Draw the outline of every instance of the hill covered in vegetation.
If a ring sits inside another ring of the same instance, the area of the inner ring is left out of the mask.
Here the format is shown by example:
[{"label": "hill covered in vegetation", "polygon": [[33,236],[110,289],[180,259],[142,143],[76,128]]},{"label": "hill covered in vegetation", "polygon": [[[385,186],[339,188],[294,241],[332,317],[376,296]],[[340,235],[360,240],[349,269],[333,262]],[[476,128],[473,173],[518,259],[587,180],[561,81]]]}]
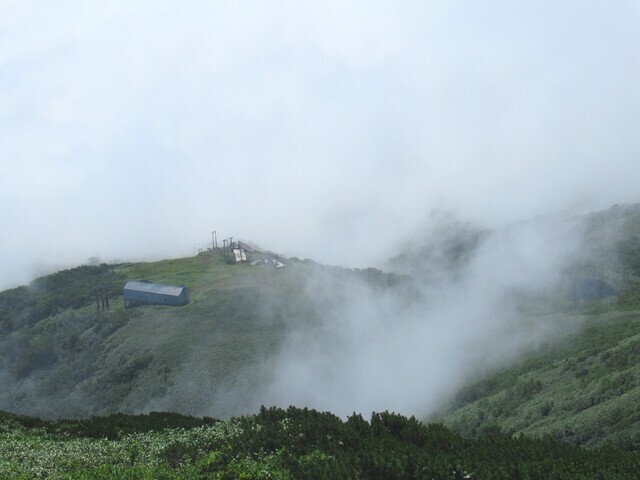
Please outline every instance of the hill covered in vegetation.
[{"label": "hill covered in vegetation", "polygon": [[545,345],[535,354],[513,366],[486,377],[462,390],[447,411],[437,418],[466,436],[476,437],[488,430],[502,431],[510,434],[547,435],[571,444],[591,446],[604,444],[631,445],[636,450],[640,445],[640,310],[620,310],[598,305],[607,312],[587,314],[585,329],[557,343]]},{"label": "hill covered in vegetation", "polygon": [[[203,252],[195,257],[145,263],[77,267],[37,279],[29,285],[0,293],[0,409],[49,418],[85,417],[90,415],[123,412],[135,413],[152,409],[176,411],[187,414],[213,413],[220,418],[255,411],[262,401],[255,396],[267,379],[260,365],[276,351],[293,329],[312,325],[332,306],[315,303],[307,293],[309,280],[322,275],[322,296],[337,305],[349,295],[349,286],[356,280],[374,288],[409,295],[407,278],[373,269],[355,270],[321,266],[311,260],[286,259],[286,268],[278,269],[262,260],[272,258],[273,254],[253,253],[248,260],[260,260],[260,265],[230,264],[221,251]],[[125,309],[121,289],[129,279],[188,286],[191,303],[182,307],[150,306]],[[96,284],[108,284],[111,298],[109,311],[97,310],[92,289]],[[235,397],[226,397],[231,390]]]},{"label": "hill covered in vegetation", "polygon": [[[406,385],[429,384],[431,375],[440,375],[448,391],[438,396],[438,413],[418,414],[421,419],[441,422],[467,438],[521,434],[585,446],[614,445],[637,450],[640,440],[640,369],[640,206],[618,206],[571,221],[571,238],[577,238],[580,254],[570,258],[544,288],[526,290],[526,276],[496,293],[490,292],[493,271],[471,285],[464,282],[469,275],[495,267],[485,259],[470,270],[471,265],[496,233],[460,224],[445,228],[390,261],[396,273],[322,266],[310,260],[281,259],[288,266],[275,269],[271,252],[252,252],[248,259],[259,263],[230,264],[220,251],[207,251],[194,257],[153,262],[78,267],[37,279],[32,284],[0,293],[0,410],[49,419],[82,418],[119,413],[137,414],[158,411],[223,418],[254,413],[264,404],[287,397],[267,397],[265,392],[273,393],[275,375],[303,377],[298,398],[309,398],[303,388],[319,384],[320,395],[345,392],[351,379],[365,377],[363,396],[368,385],[376,385],[379,405],[399,395],[414,395],[406,405],[422,405],[421,389],[405,389]],[[121,289],[129,279],[188,286],[191,302],[183,307],[149,306],[125,309]],[[450,328],[448,316],[438,323],[443,298],[461,305],[469,285],[495,300],[495,306],[479,317],[488,324],[473,320],[475,304],[450,318],[461,323]],[[92,288],[108,283],[111,299],[109,311],[97,311]],[[449,360],[459,362],[456,378],[438,356],[438,343],[449,342]],[[275,354],[293,345],[299,354],[284,372]],[[326,381],[339,370],[324,368],[333,362],[354,372],[333,383]],[[501,269],[506,249],[499,241],[498,255],[487,256]],[[503,305],[510,307],[503,323],[489,323]],[[430,343],[432,357],[421,342],[433,332],[445,333]],[[296,361],[306,361],[306,370],[297,369]],[[447,335],[458,335],[463,340],[453,343]],[[327,336],[322,344],[308,340]],[[502,348],[502,354],[492,359],[491,353]],[[475,336],[465,336],[468,329],[476,329]],[[505,324],[518,316],[526,320]],[[421,365],[431,357],[437,363]],[[422,314],[433,307],[432,317]],[[340,348],[321,350],[336,343]],[[500,241],[514,236],[508,231]],[[511,339],[518,346],[509,351]],[[553,219],[552,226],[566,221]]]},{"label": "hill covered in vegetation", "polygon": [[574,317],[581,320],[581,329],[567,336],[550,341],[515,365],[481,377],[461,390],[454,400],[443,412],[433,417],[469,437],[476,437],[489,430],[537,436],[548,435],[567,443],[590,446],[607,444],[626,445],[637,450],[640,446],[640,220],[638,205],[627,207],[614,206],[609,210],[588,215],[585,220],[585,255],[571,267],[571,275],[604,279],[619,290],[619,295],[607,298],[574,300],[574,304],[557,309],[563,318]]}]

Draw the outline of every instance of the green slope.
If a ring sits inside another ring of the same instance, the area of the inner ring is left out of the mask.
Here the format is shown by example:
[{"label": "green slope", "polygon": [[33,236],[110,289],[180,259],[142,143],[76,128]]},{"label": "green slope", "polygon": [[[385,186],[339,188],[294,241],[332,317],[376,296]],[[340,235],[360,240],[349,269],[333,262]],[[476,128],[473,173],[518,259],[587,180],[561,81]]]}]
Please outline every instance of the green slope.
[{"label": "green slope", "polygon": [[539,352],[515,366],[483,379],[460,392],[453,406],[439,417],[445,424],[468,436],[477,436],[488,430],[496,429],[513,434],[549,435],[569,443],[591,446],[609,442],[640,446],[640,309],[631,311],[614,310],[600,315],[589,315],[585,329],[554,345],[547,345]]},{"label": "green slope", "polygon": [[[268,265],[228,264],[220,252],[206,252],[195,257],[154,262],[71,269],[36,280],[32,285],[0,293],[0,332],[0,409],[50,418],[77,417],[115,412],[137,412],[162,409],[190,414],[210,414],[221,417],[253,411],[260,405],[259,388],[268,381],[261,363],[277,350],[289,332],[317,321],[322,311],[330,306],[316,304],[309,293],[311,278],[324,277],[322,297],[339,303],[347,294],[346,284],[357,278],[376,288],[399,288],[407,282],[400,277],[371,269],[359,271],[318,265],[311,261],[286,260],[287,268],[276,269]],[[190,303],[182,307],[146,306],[125,310],[121,294],[124,283],[128,278],[175,285],[184,284],[189,288]],[[112,299],[110,311],[98,312],[92,294],[93,285],[105,281],[110,282]],[[251,258],[262,259],[268,254],[254,253]]]},{"label": "green slope", "polygon": [[[555,303],[555,308],[567,319],[573,317],[585,323],[579,332],[547,345],[516,365],[481,379],[461,391],[451,406],[435,417],[467,436],[477,436],[488,430],[500,430],[511,434],[548,435],[569,443],[591,446],[605,443],[628,444],[640,448],[640,213],[638,205],[626,207],[615,206],[608,210],[587,216],[584,223],[585,247],[586,254],[573,267],[573,274],[603,278],[621,290],[618,297],[599,300],[583,300],[576,305]],[[530,310],[536,310],[538,303],[524,305]]]}]

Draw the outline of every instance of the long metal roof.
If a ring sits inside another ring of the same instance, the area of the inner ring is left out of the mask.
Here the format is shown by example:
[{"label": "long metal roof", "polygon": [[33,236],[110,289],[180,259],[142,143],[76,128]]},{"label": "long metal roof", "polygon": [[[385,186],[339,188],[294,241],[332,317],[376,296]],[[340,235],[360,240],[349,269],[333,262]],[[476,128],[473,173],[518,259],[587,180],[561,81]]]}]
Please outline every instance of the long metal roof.
[{"label": "long metal roof", "polygon": [[157,284],[144,282],[134,281],[128,281],[124,287],[125,290],[130,290],[142,292],[174,296],[180,296],[185,287],[180,287]]}]

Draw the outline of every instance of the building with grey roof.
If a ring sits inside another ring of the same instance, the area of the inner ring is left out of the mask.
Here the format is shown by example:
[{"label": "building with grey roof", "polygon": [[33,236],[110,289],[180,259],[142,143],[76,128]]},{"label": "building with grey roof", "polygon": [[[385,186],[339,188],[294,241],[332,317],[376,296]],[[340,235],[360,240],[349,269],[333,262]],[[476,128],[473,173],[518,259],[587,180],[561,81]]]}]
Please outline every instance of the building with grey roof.
[{"label": "building with grey roof", "polygon": [[128,281],[124,287],[124,294],[125,308],[141,305],[160,305],[181,306],[187,304],[189,301],[187,289],[183,286],[172,286],[136,281]]}]

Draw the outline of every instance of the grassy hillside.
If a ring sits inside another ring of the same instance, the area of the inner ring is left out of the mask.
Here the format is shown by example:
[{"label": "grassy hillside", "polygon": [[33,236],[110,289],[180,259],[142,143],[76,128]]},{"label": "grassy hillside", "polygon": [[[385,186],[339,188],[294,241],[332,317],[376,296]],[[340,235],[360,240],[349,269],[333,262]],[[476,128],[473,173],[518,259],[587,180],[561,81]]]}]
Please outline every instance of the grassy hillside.
[{"label": "grassy hillside", "polygon": [[446,424],[468,436],[475,437],[493,429],[513,434],[548,435],[568,443],[591,446],[609,442],[632,445],[637,449],[640,445],[640,310],[612,311],[598,315],[590,315],[584,330],[555,345],[548,345],[539,352],[515,366],[483,379],[461,391],[450,411],[439,418]]},{"label": "grassy hillside", "polygon": [[114,416],[83,421],[44,422],[33,418],[0,414],[0,477],[19,479],[45,478],[56,479],[247,479],[319,479],[328,478],[406,479],[421,478],[456,479],[472,478],[493,479],[536,478],[577,479],[600,478],[635,479],[640,465],[638,454],[611,448],[585,449],[561,444],[549,438],[537,439],[490,434],[474,441],[467,440],[441,425],[425,425],[413,419],[386,412],[372,414],[369,422],[355,414],[344,420],[329,413],[291,407],[287,410],[262,408],[258,414],[234,419],[224,422],[157,413],[146,416]]},{"label": "grassy hillside", "polygon": [[[322,297],[339,304],[348,294],[347,284],[355,278],[381,289],[403,288],[406,279],[371,269],[359,271],[319,266],[312,261],[286,260],[287,268],[276,269],[269,265],[227,264],[221,251],[203,253],[195,257],[156,262],[75,268],[35,280],[31,285],[0,293],[0,386],[0,409],[50,418],[77,417],[115,412],[136,412],[162,409],[185,413],[214,414],[221,417],[255,410],[261,403],[255,396],[262,384],[268,381],[260,364],[279,347],[288,332],[316,321],[332,305],[317,305],[308,294],[310,278],[322,275],[331,280],[323,283]],[[129,278],[188,287],[191,302],[183,307],[147,306],[125,310],[121,293],[124,284]],[[92,291],[95,283],[110,283],[111,305],[109,311],[97,311]],[[260,259],[270,255],[255,253],[252,258]]]},{"label": "grassy hillside", "polygon": [[568,443],[588,446],[612,443],[640,448],[640,219],[638,206],[616,207],[606,211],[592,214],[585,219],[585,249],[587,253],[573,268],[575,274],[605,279],[621,291],[619,296],[600,300],[583,300],[574,305],[566,304],[560,308],[566,318],[574,317],[585,324],[580,331],[568,337],[549,344],[516,365],[481,379],[461,391],[451,406],[435,418],[467,436],[476,437],[488,430],[498,430],[512,434],[549,435]]}]

